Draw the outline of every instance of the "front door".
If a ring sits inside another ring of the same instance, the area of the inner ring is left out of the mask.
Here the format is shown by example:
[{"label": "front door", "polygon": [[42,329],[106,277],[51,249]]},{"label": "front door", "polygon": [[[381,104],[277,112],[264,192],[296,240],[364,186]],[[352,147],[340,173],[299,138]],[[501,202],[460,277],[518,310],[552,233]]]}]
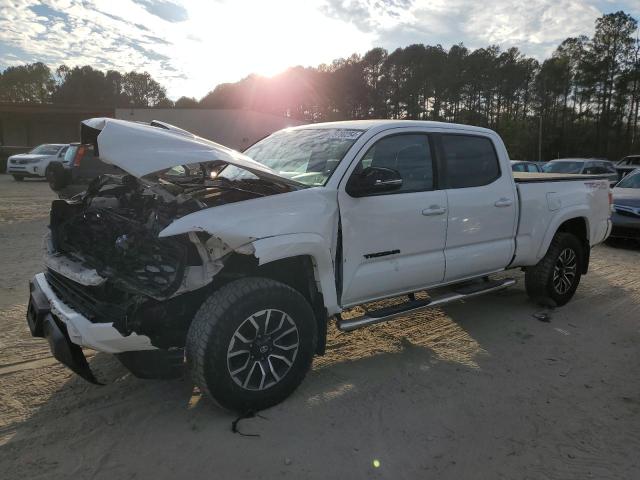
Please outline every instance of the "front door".
[{"label": "front door", "polygon": [[414,132],[388,135],[382,134],[372,139],[350,175],[356,175],[367,167],[385,167],[398,171],[402,179],[402,187],[390,192],[355,198],[345,191],[346,177],[343,181],[338,196],[341,222],[343,251],[341,304],[345,306],[354,305],[378,298],[404,293],[441,282],[445,271],[444,251],[447,223],[447,199],[445,191],[437,189],[433,145],[428,134]]}]

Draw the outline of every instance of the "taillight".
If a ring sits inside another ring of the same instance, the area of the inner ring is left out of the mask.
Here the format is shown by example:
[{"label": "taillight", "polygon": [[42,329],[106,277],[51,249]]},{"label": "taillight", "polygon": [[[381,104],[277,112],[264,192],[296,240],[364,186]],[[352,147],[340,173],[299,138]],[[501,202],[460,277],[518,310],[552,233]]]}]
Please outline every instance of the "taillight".
[{"label": "taillight", "polygon": [[79,167],[81,162],[81,160],[84,155],[86,147],[84,145],[80,145],[78,148],[73,162],[74,166]]}]

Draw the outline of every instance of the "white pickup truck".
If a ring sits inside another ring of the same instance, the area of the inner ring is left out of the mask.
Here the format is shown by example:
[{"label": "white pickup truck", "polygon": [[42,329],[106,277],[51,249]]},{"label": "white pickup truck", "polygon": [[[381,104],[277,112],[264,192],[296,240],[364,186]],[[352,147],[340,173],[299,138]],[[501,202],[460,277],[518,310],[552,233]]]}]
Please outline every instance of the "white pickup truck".
[{"label": "white pickup truck", "polygon": [[[101,118],[82,122],[82,143],[92,144],[102,160],[121,168],[125,175],[103,175],[92,182],[85,193],[70,200],[55,200],[51,209],[50,232],[45,241],[45,271],[33,277],[27,319],[33,335],[48,338],[55,357],[89,381],[97,382],[80,347],[113,353],[138,377],[178,376],[186,364],[196,384],[222,406],[241,411],[266,408],[285,399],[301,383],[315,355],[324,353],[327,323],[335,320],[339,329],[348,331],[419,310],[508,287],[514,279],[491,280],[489,275],[509,269],[524,268],[527,293],[536,301],[559,306],[569,302],[588,267],[591,247],[606,239],[610,230],[609,182],[596,176],[512,173],[508,154],[499,136],[488,129],[436,122],[375,120],[316,124],[281,130],[256,143],[242,154],[165,124],[148,125]],[[403,296],[403,303],[343,319],[340,312],[375,300]],[[428,297],[414,294],[427,289]]]}]

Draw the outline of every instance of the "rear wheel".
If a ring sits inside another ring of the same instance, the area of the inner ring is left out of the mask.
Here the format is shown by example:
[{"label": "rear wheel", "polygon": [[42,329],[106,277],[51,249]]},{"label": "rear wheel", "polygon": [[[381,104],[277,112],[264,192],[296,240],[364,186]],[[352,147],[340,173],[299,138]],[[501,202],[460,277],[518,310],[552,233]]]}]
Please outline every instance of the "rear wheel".
[{"label": "rear wheel", "polygon": [[188,332],[186,346],[186,357],[195,383],[223,407],[242,412],[267,408],[283,401],[297,388],[310,368],[316,344],[317,329],[313,311],[304,297],[291,287],[271,279],[259,278],[247,278],[231,282],[212,294],[203,304],[197,313]]},{"label": "rear wheel", "polygon": [[527,293],[533,300],[546,306],[561,306],[566,304],[573,296],[579,284],[583,267],[584,256],[582,244],[573,234],[558,231],[554,237],[546,254],[537,265],[528,268],[525,275],[525,281]]},{"label": "rear wheel", "polygon": [[67,172],[64,168],[63,165],[58,162],[51,162],[46,169],[45,176],[48,182],[51,189],[57,191],[63,189],[68,183]]},{"label": "rear wheel", "polygon": [[15,181],[24,181],[25,176],[21,175],[14,174],[12,175]]}]

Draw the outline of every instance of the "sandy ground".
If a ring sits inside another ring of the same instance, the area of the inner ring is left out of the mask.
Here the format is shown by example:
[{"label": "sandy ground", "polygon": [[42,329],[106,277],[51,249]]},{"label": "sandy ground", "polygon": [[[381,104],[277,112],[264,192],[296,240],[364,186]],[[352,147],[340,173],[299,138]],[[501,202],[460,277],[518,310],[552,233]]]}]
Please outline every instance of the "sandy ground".
[{"label": "sandy ground", "polygon": [[231,432],[233,417],[197,394],[188,380],[146,381],[134,378],[110,356],[98,353],[90,357],[91,366],[108,385],[100,388],[86,383],[52,360],[45,341],[31,338],[24,320],[28,279],[40,269],[40,246],[52,194],[45,182],[17,182],[0,174],[0,261],[3,271],[0,280],[0,470],[1,479],[257,478],[520,479],[640,479],[640,255],[640,249],[599,246],[592,253],[592,268],[570,305],[550,312],[551,323],[543,323],[532,316],[541,309],[527,300],[518,271],[519,285],[507,291],[347,334],[331,330],[327,356],[318,359],[303,385],[289,400],[257,417],[240,421],[239,430],[260,436],[242,436]]}]

